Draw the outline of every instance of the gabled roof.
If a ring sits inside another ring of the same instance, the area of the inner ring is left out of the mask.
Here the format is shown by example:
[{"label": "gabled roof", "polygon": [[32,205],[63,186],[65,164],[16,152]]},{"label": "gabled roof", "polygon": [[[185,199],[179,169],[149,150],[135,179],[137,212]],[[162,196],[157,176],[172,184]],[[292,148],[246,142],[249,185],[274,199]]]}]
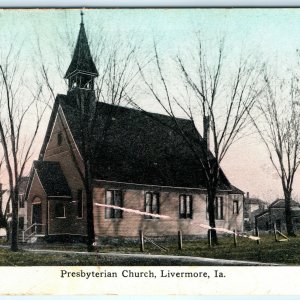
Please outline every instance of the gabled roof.
[{"label": "gabled roof", "polygon": [[265,210],[260,213],[256,215],[255,216],[256,219],[263,216],[267,214],[269,214],[269,210]]},{"label": "gabled roof", "polygon": [[232,184],[230,185],[232,190],[231,191],[230,193],[233,194],[244,194],[244,192],[233,185]]},{"label": "gabled roof", "polygon": [[69,186],[61,168],[59,162],[47,161],[33,161],[33,169],[37,172],[38,176],[48,198],[55,197],[62,197],[71,198],[71,192]]},{"label": "gabled roof", "polygon": [[[270,204],[269,208],[285,208],[285,200],[283,199],[278,199],[276,200]],[[293,200],[291,200],[291,207],[300,207],[300,203]]]},{"label": "gabled roof", "polygon": [[[97,132],[102,132],[107,120],[110,120],[110,125],[106,132],[105,138],[99,147],[92,165],[95,179],[140,184],[205,189],[205,175],[199,162],[181,135],[173,131],[174,122],[169,116],[153,113],[147,113],[134,109],[97,102],[97,115],[96,124]],[[79,127],[78,112],[72,104],[74,100],[71,94],[66,95],[58,95],[54,105],[40,157],[42,160],[48,142],[59,104],[61,106],[74,139],[80,152],[82,150],[81,131]],[[190,120],[177,118],[176,120],[180,127],[195,141],[203,140]],[[233,188],[222,171],[219,186],[219,190],[233,191]],[[97,138],[91,137],[92,142]]]},{"label": "gabled roof", "polygon": [[78,36],[76,45],[72,59],[72,60],[68,69],[66,73],[65,78],[67,78],[71,75],[77,71],[80,72],[92,74],[96,76],[98,76],[98,72],[96,67],[93,61],[90,50],[83,22],[80,25],[80,30]]}]

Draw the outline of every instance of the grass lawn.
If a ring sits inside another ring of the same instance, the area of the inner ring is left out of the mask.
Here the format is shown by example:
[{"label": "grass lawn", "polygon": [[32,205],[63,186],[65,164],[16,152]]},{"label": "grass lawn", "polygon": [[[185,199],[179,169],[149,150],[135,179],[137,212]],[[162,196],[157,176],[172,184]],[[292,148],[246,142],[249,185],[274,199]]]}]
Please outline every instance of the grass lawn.
[{"label": "grass lawn", "polygon": [[[160,242],[159,245],[164,246],[169,251],[162,251],[151,244],[145,242],[145,254],[160,254],[216,258],[253,261],[271,263],[275,263],[293,265],[300,265],[300,237],[291,238],[288,242],[275,242],[272,235],[261,236],[261,243],[259,246],[255,241],[244,238],[238,238],[238,246],[234,247],[232,237],[219,237],[219,245],[209,248],[205,239],[197,241],[184,241],[182,251],[177,250],[177,243],[164,243]],[[64,253],[45,254],[28,252],[21,250],[15,254],[6,249],[0,249],[0,265],[5,266],[27,266],[66,265],[116,265],[118,264],[109,257],[89,256],[80,254]],[[134,243],[117,246],[108,245],[99,247],[98,251],[104,253],[114,252],[115,253],[139,253],[139,245]],[[59,244],[54,243],[50,244],[36,245],[34,247],[38,249],[72,250],[77,251],[86,251],[85,245],[81,244]]]}]

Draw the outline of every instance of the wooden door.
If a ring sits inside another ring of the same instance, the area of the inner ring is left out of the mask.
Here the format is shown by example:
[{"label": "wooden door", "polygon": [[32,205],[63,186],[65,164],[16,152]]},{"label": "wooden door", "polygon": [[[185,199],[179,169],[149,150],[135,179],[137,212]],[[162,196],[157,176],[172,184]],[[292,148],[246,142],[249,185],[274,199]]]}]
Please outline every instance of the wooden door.
[{"label": "wooden door", "polygon": [[[42,224],[42,210],[41,203],[37,204],[33,204],[32,207],[32,224]],[[43,226],[37,226],[37,233],[41,233],[42,227]]]}]

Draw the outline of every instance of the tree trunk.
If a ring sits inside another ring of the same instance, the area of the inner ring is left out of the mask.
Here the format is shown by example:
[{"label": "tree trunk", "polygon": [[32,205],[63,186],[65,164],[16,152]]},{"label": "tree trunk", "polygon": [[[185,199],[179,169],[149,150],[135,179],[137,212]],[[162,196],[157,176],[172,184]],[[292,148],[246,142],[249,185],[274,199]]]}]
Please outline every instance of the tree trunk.
[{"label": "tree trunk", "polygon": [[92,192],[90,191],[86,191],[87,209],[87,249],[89,252],[93,251],[94,247],[93,244],[95,240],[94,226],[93,217],[93,199]]},{"label": "tree trunk", "polygon": [[[208,208],[209,222],[209,226],[213,228],[217,227],[216,226],[215,219],[215,202],[216,192],[213,190],[208,190]],[[218,243],[217,235],[216,230],[212,229],[211,231],[211,235],[212,245],[217,245]]]},{"label": "tree trunk", "polygon": [[86,166],[85,171],[86,200],[87,206],[87,251],[91,253],[94,249],[95,236],[94,227],[93,206],[93,190],[91,182],[92,182],[90,166],[89,161],[87,161],[85,165]]},{"label": "tree trunk", "polygon": [[11,228],[12,232],[11,241],[11,250],[14,251],[18,251],[18,190],[16,187],[13,191],[12,200],[12,224]]},{"label": "tree trunk", "polygon": [[292,219],[291,202],[291,192],[286,190],[284,194],[285,194],[285,210],[286,224],[287,232],[288,236],[296,236],[294,230]]},{"label": "tree trunk", "polygon": [[6,242],[8,243],[10,239],[10,227],[8,222],[7,221],[6,230]]}]

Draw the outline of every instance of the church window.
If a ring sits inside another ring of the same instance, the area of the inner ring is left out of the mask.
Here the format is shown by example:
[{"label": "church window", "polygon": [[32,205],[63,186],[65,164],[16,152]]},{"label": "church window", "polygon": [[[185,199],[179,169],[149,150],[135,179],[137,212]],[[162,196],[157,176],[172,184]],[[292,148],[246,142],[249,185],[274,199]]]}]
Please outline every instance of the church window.
[{"label": "church window", "polygon": [[[123,208],[122,193],[120,190],[106,190],[106,193],[105,204],[110,205],[118,206]],[[118,209],[111,208],[109,207],[105,207],[105,217],[106,219],[110,219],[114,218],[117,219],[122,218],[122,210]]]},{"label": "church window", "polygon": [[215,202],[215,219],[224,219],[224,204],[223,197],[216,197]]},{"label": "church window", "polygon": [[19,197],[19,208],[24,208],[25,205],[24,202],[25,199],[24,194],[19,194],[18,199]]},{"label": "church window", "polygon": [[65,211],[65,207],[64,203],[60,202],[57,202],[55,205],[55,217],[58,218],[65,218],[66,216]]},{"label": "church window", "polygon": [[[159,214],[159,195],[158,193],[150,192],[146,192],[145,197],[145,212],[148,213],[155,214]],[[145,218],[148,219],[153,219],[156,217],[148,216],[150,215],[145,215]]]},{"label": "church window", "polygon": [[193,214],[192,205],[192,196],[190,195],[181,194],[179,198],[179,217],[182,219],[192,219],[192,212]]},{"label": "church window", "polygon": [[233,203],[233,214],[238,215],[239,213],[239,201],[238,200],[234,200]]},{"label": "church window", "polygon": [[[223,197],[216,197],[215,200],[215,205],[214,209],[215,213],[215,218],[216,220],[220,219],[224,219],[224,202]],[[206,198],[206,219],[209,219],[208,204],[208,198]]]},{"label": "church window", "polygon": [[59,147],[62,143],[62,138],[63,138],[62,136],[62,132],[58,132],[57,135],[57,144]]}]

